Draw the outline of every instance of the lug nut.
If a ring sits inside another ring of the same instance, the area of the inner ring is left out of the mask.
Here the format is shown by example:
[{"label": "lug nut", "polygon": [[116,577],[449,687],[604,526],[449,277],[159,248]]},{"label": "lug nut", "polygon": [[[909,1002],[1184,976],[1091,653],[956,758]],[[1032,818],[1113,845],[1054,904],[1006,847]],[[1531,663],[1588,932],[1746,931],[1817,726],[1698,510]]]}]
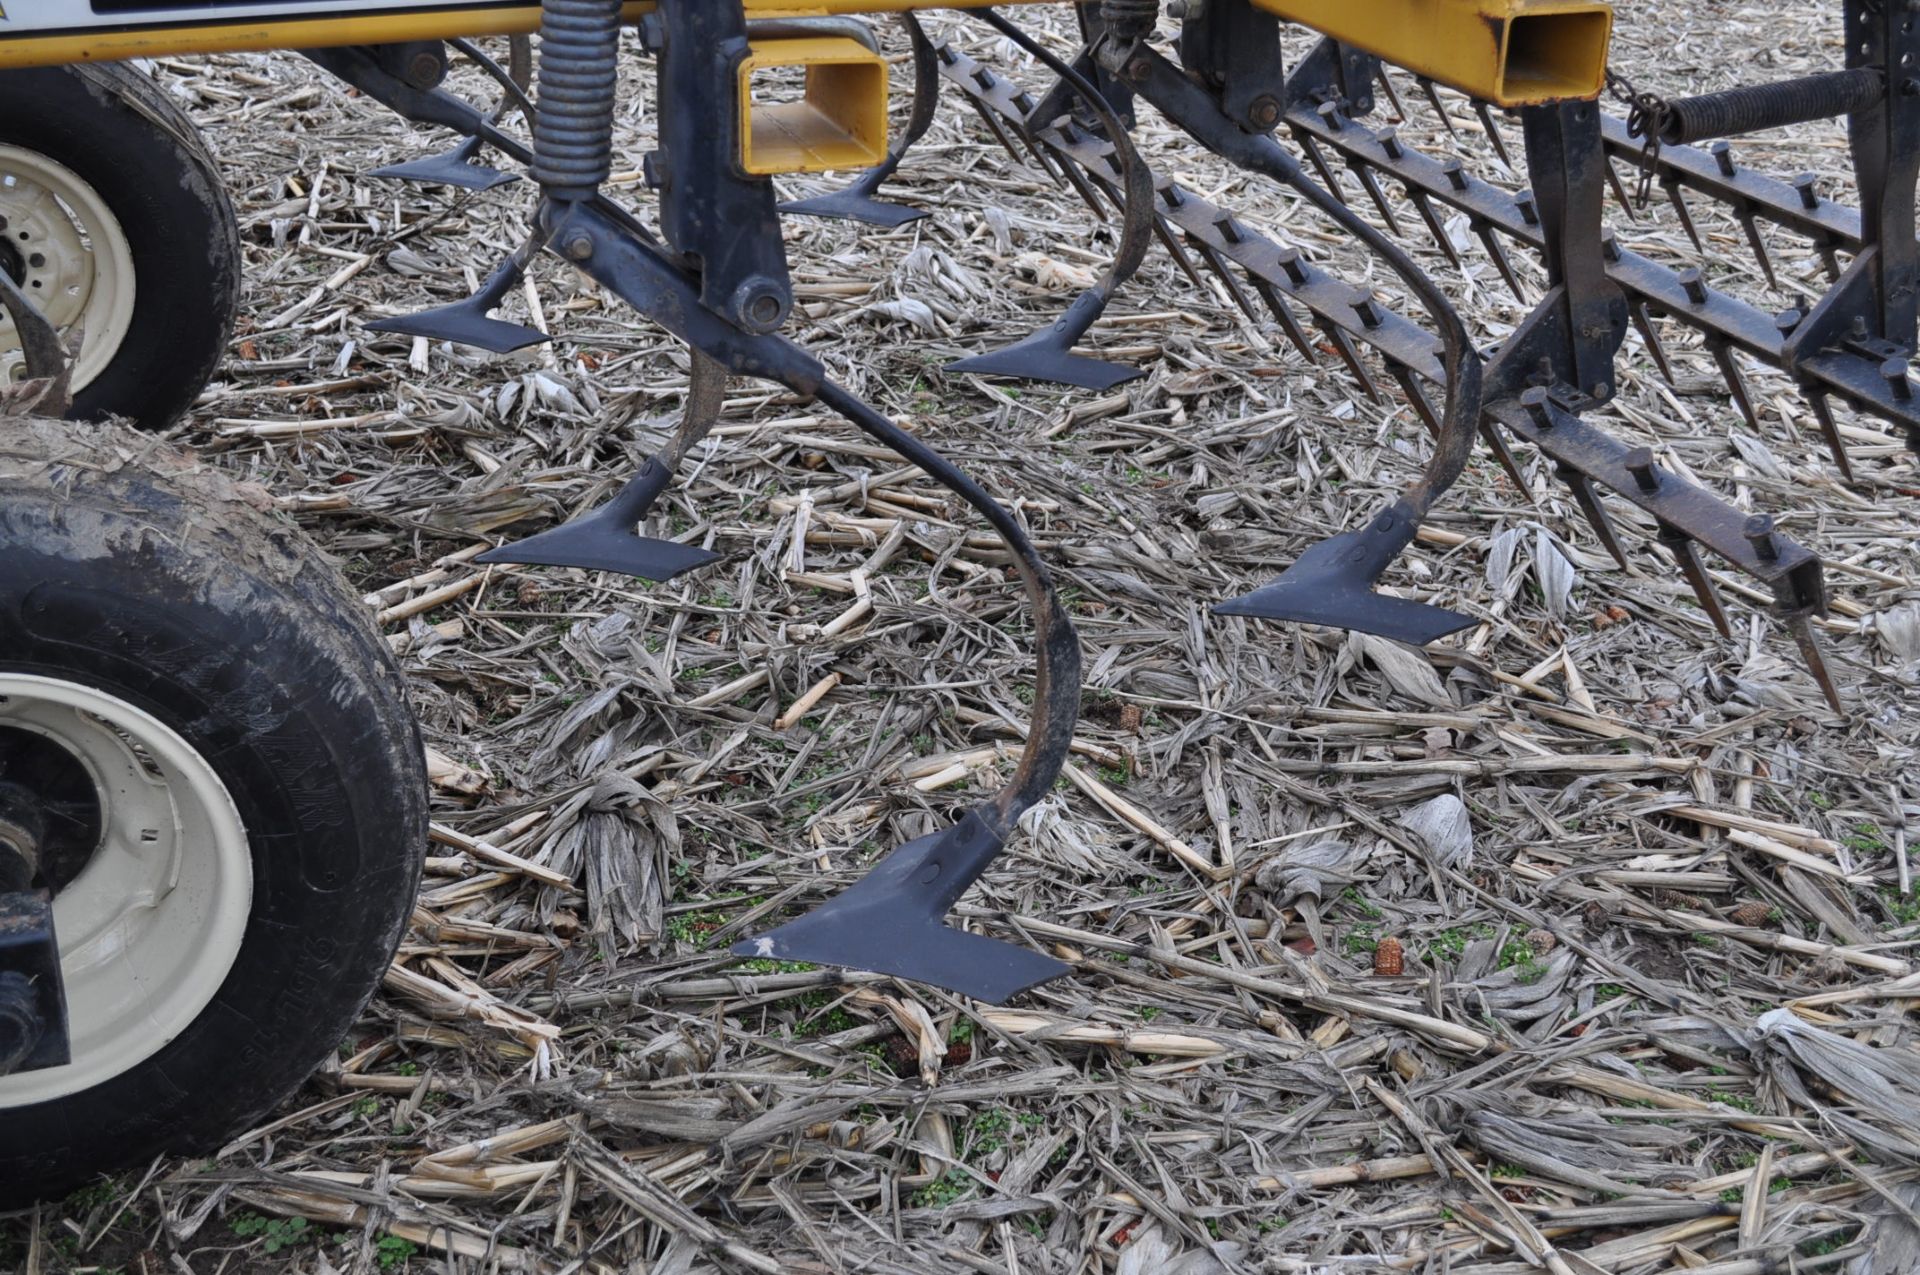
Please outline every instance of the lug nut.
[{"label": "lug nut", "polygon": [[1707,300],[1707,291],[1700,270],[1694,267],[1689,267],[1678,274],[1679,281],[1688,299],[1695,305],[1704,305]]},{"label": "lug nut", "polygon": [[1625,466],[1641,490],[1647,492],[1655,492],[1660,486],[1660,475],[1655,465],[1651,448],[1640,446],[1632,449],[1625,457]]},{"label": "lug nut", "polygon": [[1770,562],[1778,558],[1778,550],[1774,538],[1774,522],[1770,515],[1756,513],[1746,520],[1743,534],[1761,560]]}]

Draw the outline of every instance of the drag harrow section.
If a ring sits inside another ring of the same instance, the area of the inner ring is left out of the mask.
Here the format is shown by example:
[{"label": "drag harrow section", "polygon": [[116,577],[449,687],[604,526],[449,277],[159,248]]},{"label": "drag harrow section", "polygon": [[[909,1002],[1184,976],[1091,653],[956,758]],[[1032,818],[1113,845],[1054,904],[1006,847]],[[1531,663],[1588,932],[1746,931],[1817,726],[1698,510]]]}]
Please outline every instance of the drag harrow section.
[{"label": "drag harrow section", "polygon": [[[1402,189],[1444,254],[1459,263],[1439,210],[1459,211],[1517,297],[1522,287],[1502,244],[1511,240],[1547,257],[1554,286],[1491,366],[1477,434],[1522,491],[1529,487],[1504,435],[1533,444],[1548,459],[1608,553],[1625,568],[1628,554],[1600,495],[1602,489],[1644,511],[1717,631],[1730,636],[1730,622],[1701,555],[1703,546],[1764,586],[1829,704],[1842,705],[1812,623],[1827,612],[1822,569],[1818,556],[1774,530],[1770,517],[1744,514],[1580,417],[1615,393],[1612,364],[1631,316],[1666,371],[1652,320],[1667,315],[1701,329],[1750,426],[1758,421],[1731,352],[1735,347],[1781,367],[1788,324],[1623,247],[1598,225],[1607,140],[1626,128],[1588,103],[1520,108],[1537,191],[1510,192],[1477,178],[1458,158],[1436,159],[1353,117],[1372,108],[1374,83],[1400,101],[1382,64],[1326,40],[1279,85],[1284,126],[1330,192],[1343,191],[1337,163],[1354,176],[1391,230],[1400,227],[1383,187],[1390,181]],[[1441,431],[1430,392],[1447,392],[1433,333],[1176,181],[1156,176],[1155,231],[1183,271],[1199,282],[1196,262],[1212,272],[1253,323],[1271,318],[1309,363],[1317,353],[1293,307],[1297,306],[1369,398],[1382,392],[1359,349],[1372,349],[1430,431]],[[1041,118],[1042,99],[949,44],[937,50],[941,76],[964,93],[1011,155],[1017,137],[1046,170],[1073,185],[1104,216],[1096,191],[1121,207],[1113,141],[1071,115]],[[1825,399],[1832,393],[1903,424],[1915,413],[1896,385],[1848,353],[1821,353],[1802,360],[1801,377],[1836,456],[1843,456]],[[1358,627],[1419,643],[1444,634],[1451,627],[1354,624],[1349,599],[1333,596],[1276,618]],[[1818,230],[1837,251],[1855,250],[1859,224],[1828,205],[1818,212]],[[1691,170],[1690,148],[1667,146],[1659,162]],[[1499,136],[1486,103],[1474,103],[1491,138]],[[1437,90],[1423,80],[1422,91],[1440,109]],[[1230,601],[1222,613],[1251,613]],[[1309,548],[1301,567],[1328,543]]]}]

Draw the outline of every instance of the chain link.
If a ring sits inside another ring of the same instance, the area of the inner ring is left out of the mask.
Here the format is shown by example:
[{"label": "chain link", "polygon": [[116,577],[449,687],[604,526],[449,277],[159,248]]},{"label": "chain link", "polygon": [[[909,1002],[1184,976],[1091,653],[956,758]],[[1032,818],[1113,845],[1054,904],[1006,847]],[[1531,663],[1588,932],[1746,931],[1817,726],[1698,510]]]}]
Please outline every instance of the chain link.
[{"label": "chain link", "polygon": [[1628,110],[1628,130],[1630,135],[1642,138],[1641,175],[1634,202],[1637,208],[1643,210],[1648,206],[1661,148],[1661,137],[1671,113],[1666,100],[1655,94],[1639,91],[1626,77],[1608,68],[1606,75],[1607,91]]}]

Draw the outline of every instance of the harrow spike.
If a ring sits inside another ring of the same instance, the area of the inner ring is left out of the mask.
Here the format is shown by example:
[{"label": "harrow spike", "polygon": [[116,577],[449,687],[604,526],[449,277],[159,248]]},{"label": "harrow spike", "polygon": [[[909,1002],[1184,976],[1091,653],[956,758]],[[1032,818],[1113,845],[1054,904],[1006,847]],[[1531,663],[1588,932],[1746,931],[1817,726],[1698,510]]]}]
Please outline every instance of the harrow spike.
[{"label": "harrow spike", "polygon": [[1675,210],[1680,223],[1697,253],[1704,256],[1705,250],[1701,237],[1693,220],[1680,185],[1677,181],[1663,181],[1661,184]]},{"label": "harrow spike", "polygon": [[1350,157],[1349,166],[1378,211],[1390,232],[1397,236],[1403,234],[1398,219],[1384,194],[1372,169],[1362,160],[1357,157]]},{"label": "harrow spike", "polygon": [[1629,303],[1629,314],[1663,379],[1671,386],[1675,384],[1673,370],[1658,334],[1647,303],[1643,300],[1635,299]]},{"label": "harrow spike", "polygon": [[1523,305],[1527,304],[1527,298],[1502,242],[1495,232],[1491,223],[1475,218],[1472,228],[1493,261],[1497,270],[1518,302]]},{"label": "harrow spike", "polygon": [[1611,154],[1603,156],[1603,167],[1608,184],[1616,200],[1629,220],[1639,220],[1639,214],[1620,179],[1617,171],[1614,166]]},{"label": "harrow spike", "polygon": [[1175,233],[1176,228],[1164,216],[1155,216],[1154,227],[1156,237],[1196,289],[1205,292],[1206,286],[1182,240],[1182,236]]},{"label": "harrow spike", "polygon": [[1414,205],[1439,249],[1455,269],[1463,267],[1462,259],[1447,233],[1427,192],[1417,187],[1409,185],[1404,190]]},{"label": "harrow spike", "polygon": [[1277,288],[1260,276],[1249,276],[1248,284],[1266,305],[1289,339],[1310,367],[1318,363],[1317,353],[1305,331]]},{"label": "harrow spike", "polygon": [[[977,98],[967,95],[966,99],[986,125],[989,131],[1013,160],[1024,167],[1029,159],[1014,144],[1011,136],[991,109]],[[1056,186],[1063,185],[1063,179],[1047,160],[1040,158],[1039,165]]]},{"label": "harrow spike", "polygon": [[1556,466],[1556,476],[1567,485],[1583,515],[1599,541],[1622,570],[1629,570],[1629,564],[1625,549],[1618,536],[1591,479],[1574,467],[1563,463]]},{"label": "harrow spike", "polygon": [[1479,428],[1482,439],[1517,489],[1532,501],[1535,497],[1532,489],[1504,437],[1491,421],[1483,419]]},{"label": "harrow spike", "polygon": [[1472,103],[1477,117],[1485,133],[1502,164],[1512,169],[1512,159],[1499,133],[1487,103],[1483,100],[1474,97]]},{"label": "harrow spike", "polygon": [[1424,93],[1434,111],[1439,117],[1451,140],[1457,145],[1460,139],[1451,117],[1445,108],[1437,92],[1434,82],[1423,76],[1417,76],[1415,80]]},{"label": "harrow spike", "polygon": [[1048,153],[1049,161],[1057,163],[1057,170],[1088,206],[1098,221],[1104,223],[1109,220],[1107,208],[1086,176],[1070,157],[1062,155],[1052,143],[1039,136],[1027,139],[1038,148],[1042,148]]},{"label": "harrow spike", "polygon": [[1851,483],[1855,480],[1848,452],[1840,436],[1828,396],[1816,389],[1803,388],[1813,414],[1820,427],[1826,445],[1837,466],[1841,470],[1844,481]]},{"label": "harrow spike", "polygon": [[1737,214],[1745,232],[1750,246],[1761,268],[1770,288],[1778,290],[1779,286],[1778,279],[1761,235],[1757,218],[1752,212],[1743,210]]},{"label": "harrow spike", "polygon": [[1372,402],[1381,402],[1382,398],[1378,385],[1360,358],[1357,351],[1345,330],[1329,321],[1323,320],[1318,326],[1322,334],[1360,385],[1365,396]]},{"label": "harrow spike", "polygon": [[1437,438],[1442,429],[1439,415],[1422,388],[1416,375],[1401,361],[1389,358],[1385,360],[1387,369],[1399,386],[1420,420],[1429,433]]},{"label": "harrow spike", "polygon": [[1755,406],[1733,354],[1731,345],[1724,341],[1714,340],[1707,343],[1710,352],[1729,387],[1729,391],[1751,431],[1759,432],[1760,424]]},{"label": "harrow spike", "polygon": [[1238,277],[1218,251],[1202,240],[1190,235],[1189,244],[1199,258],[1218,278],[1234,302],[1252,323],[1257,325],[1261,320],[1261,316]]},{"label": "harrow spike", "polygon": [[1802,611],[1785,618],[1784,622],[1827,703],[1836,714],[1845,714],[1843,702],[1833,678],[1821,643],[1812,626],[1812,614]]},{"label": "harrow spike", "polygon": [[1377,61],[1375,67],[1376,79],[1392,107],[1395,116],[1394,123],[1403,125],[1408,119],[1408,112],[1397,91],[1387,70],[1387,62]]},{"label": "harrow spike", "polygon": [[1336,172],[1328,163],[1315,138],[1304,130],[1294,129],[1295,139],[1319,175],[1324,188],[1342,204],[1348,203],[1343,186],[1339,181]]},{"label": "harrow spike", "polygon": [[1715,628],[1723,637],[1731,638],[1731,627],[1723,605],[1714,589],[1695,542],[1681,529],[1662,520],[1659,524],[1658,538],[1673,554],[1679,569]]}]

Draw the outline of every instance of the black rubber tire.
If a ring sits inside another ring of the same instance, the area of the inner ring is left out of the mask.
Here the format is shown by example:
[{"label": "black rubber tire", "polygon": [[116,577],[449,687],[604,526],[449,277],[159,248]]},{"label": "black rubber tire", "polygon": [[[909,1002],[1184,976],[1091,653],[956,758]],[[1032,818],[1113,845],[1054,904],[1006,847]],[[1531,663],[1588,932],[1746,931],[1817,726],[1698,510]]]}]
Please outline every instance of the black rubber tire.
[{"label": "black rubber tire", "polygon": [[62,1099],[0,1109],[0,1209],[60,1193],[90,1176],[144,1161],[160,1151],[206,1151],[259,1118],[338,1047],[382,978],[411,912],[426,843],[427,793],[423,750],[396,662],[359,601],[303,534],[269,509],[269,502],[158,440],[121,427],[0,419],[0,670],[52,676],[105,690],[159,717],[213,764],[243,818],[254,876],[252,905],[238,956],[211,1004],[175,1039],[126,1073]]},{"label": "black rubber tire", "polygon": [[240,290],[242,258],[236,216],[211,155],[190,119],[142,72],[117,63],[0,71],[0,142],[36,152],[67,167],[92,187],[120,222],[131,247],[135,277],[135,308],[127,335],[110,363],[75,395],[70,418],[83,421],[122,417],[147,430],[165,428],[187,410],[212,378],[231,339]]}]

